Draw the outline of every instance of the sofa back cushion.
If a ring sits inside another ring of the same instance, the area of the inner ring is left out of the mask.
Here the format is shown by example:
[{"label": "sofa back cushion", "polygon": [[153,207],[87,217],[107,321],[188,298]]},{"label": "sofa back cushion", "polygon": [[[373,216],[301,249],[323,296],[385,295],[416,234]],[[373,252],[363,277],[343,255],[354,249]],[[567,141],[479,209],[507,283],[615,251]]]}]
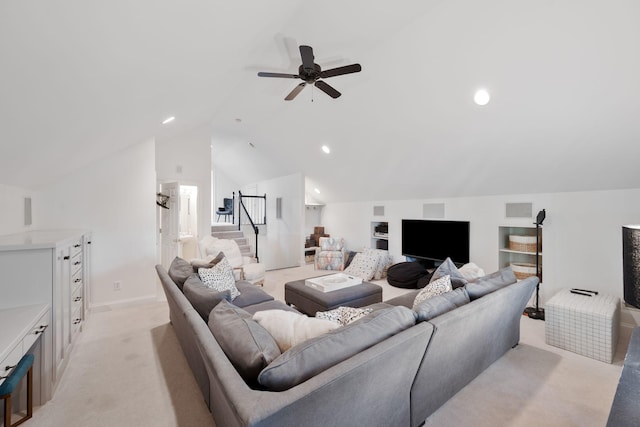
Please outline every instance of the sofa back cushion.
[{"label": "sofa back cushion", "polygon": [[209,328],[220,346],[230,361],[244,380],[249,384],[253,384],[261,371],[281,354],[276,342],[269,333],[253,319],[251,314],[223,299],[211,312],[208,321]]},{"label": "sofa back cushion", "polygon": [[376,311],[365,317],[353,323],[297,345],[288,350],[267,366],[258,376],[258,382],[269,390],[278,391],[286,390],[303,382],[329,368],[378,343],[414,325],[415,321],[414,313],[405,307],[400,306]]},{"label": "sofa back cushion", "polygon": [[425,300],[414,307],[417,317],[417,321],[426,321],[466,304],[470,302],[470,298],[467,290],[463,287],[461,287]]},{"label": "sofa back cushion", "polygon": [[223,300],[230,301],[231,297],[230,291],[226,290],[221,292],[215,290],[204,285],[197,274],[192,274],[184,283],[183,292],[186,297],[197,312],[198,312],[205,322],[208,322],[209,314],[218,303]]},{"label": "sofa back cushion", "polygon": [[495,272],[477,279],[476,280],[465,285],[471,300],[472,301],[503,287],[517,282],[517,278],[510,266],[501,269]]},{"label": "sofa back cushion", "polygon": [[459,271],[453,262],[450,258],[446,258],[434,272],[430,279],[430,283],[435,281],[445,276],[445,275],[449,275],[452,286],[455,289],[463,286],[467,284],[467,280]]},{"label": "sofa back cushion", "polygon": [[179,257],[175,257],[170,266],[168,272],[168,274],[181,291],[183,290],[183,286],[185,281],[193,274],[193,268],[189,262]]}]

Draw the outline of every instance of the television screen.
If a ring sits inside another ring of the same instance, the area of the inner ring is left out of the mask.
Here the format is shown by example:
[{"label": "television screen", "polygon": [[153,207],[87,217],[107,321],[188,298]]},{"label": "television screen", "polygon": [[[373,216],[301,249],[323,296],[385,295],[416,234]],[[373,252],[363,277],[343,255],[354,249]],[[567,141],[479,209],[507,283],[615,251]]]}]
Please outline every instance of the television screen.
[{"label": "television screen", "polygon": [[444,261],[448,256],[456,264],[461,265],[469,262],[469,237],[470,223],[466,221],[424,220],[402,219],[402,255],[413,258],[439,262]]}]

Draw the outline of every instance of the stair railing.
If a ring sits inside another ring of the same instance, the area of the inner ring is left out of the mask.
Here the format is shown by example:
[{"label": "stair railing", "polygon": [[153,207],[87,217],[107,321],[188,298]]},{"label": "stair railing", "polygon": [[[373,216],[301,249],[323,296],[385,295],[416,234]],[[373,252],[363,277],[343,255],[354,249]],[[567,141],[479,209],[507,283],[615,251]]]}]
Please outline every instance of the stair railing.
[{"label": "stair railing", "polygon": [[238,190],[239,199],[238,206],[239,204],[238,215],[238,230],[240,230],[243,223],[241,219],[243,210],[246,215],[248,222],[244,223],[246,225],[250,224],[254,230],[255,236],[255,253],[256,261],[259,262],[258,249],[258,240],[259,230],[258,225],[266,225],[266,193],[262,196],[248,195],[244,195]]}]

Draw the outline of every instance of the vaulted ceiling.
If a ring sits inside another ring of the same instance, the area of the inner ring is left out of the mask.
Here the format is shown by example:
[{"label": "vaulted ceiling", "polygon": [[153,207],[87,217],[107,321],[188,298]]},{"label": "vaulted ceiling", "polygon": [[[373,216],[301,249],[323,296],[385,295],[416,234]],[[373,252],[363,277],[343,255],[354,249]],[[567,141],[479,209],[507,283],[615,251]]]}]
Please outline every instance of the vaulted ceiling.
[{"label": "vaulted ceiling", "polygon": [[[311,186],[320,188],[322,201],[373,200],[630,188],[640,187],[640,119],[640,3],[635,0],[499,1],[329,1],[315,3],[286,0],[230,2],[193,0],[83,1],[78,0],[28,1],[9,0],[0,2],[0,183],[34,188],[77,167],[148,138],[174,138],[194,127],[211,126],[214,164],[240,185],[302,171]],[[283,100],[298,81],[257,78],[257,71],[297,73],[300,43],[313,46],[316,62],[326,69],[358,62],[363,72],[327,80],[344,95],[335,100],[309,86],[291,103]],[[491,102],[483,108],[473,103],[473,93],[480,87],[491,93]],[[172,114],[176,121],[164,128],[159,122]],[[324,143],[333,150],[328,156],[319,149]]]}]

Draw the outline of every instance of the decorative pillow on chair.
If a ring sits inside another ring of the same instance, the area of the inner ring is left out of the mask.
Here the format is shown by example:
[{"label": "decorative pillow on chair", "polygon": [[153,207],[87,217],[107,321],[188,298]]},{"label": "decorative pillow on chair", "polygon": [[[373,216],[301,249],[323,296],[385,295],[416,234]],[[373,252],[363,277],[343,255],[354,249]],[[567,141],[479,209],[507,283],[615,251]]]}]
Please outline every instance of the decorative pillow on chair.
[{"label": "decorative pillow on chair", "polygon": [[208,269],[206,268],[199,268],[198,273],[204,285],[217,291],[222,292],[226,290],[230,290],[231,298],[233,301],[240,293],[235,285],[235,280],[232,267],[227,259],[224,258],[213,267]]},{"label": "decorative pillow on chair", "polygon": [[205,259],[197,259],[191,260],[191,264],[193,268],[194,273],[197,273],[199,268],[211,268],[218,264],[225,256],[224,252],[220,252],[216,257],[210,256]]},{"label": "decorative pillow on chair", "polygon": [[417,294],[415,298],[413,306],[413,310],[416,310],[419,304],[428,299],[442,294],[453,290],[451,283],[450,276],[447,275],[430,283]]},{"label": "decorative pillow on chair", "polygon": [[357,253],[354,258],[350,265],[344,271],[344,273],[359,277],[363,279],[364,281],[368,281],[372,279],[375,273],[376,267],[378,262],[378,258],[373,256],[362,253]]},{"label": "decorative pillow on chair", "polygon": [[373,308],[360,308],[346,307],[342,306],[335,309],[323,312],[317,312],[315,316],[316,319],[322,319],[334,322],[341,326],[345,326],[373,312]]},{"label": "decorative pillow on chair", "polygon": [[435,271],[430,279],[430,283],[435,281],[446,275],[450,275],[451,284],[454,289],[465,285],[469,282],[465,278],[459,271],[455,265],[450,258],[447,258]]},{"label": "decorative pillow on chair", "polygon": [[301,314],[289,311],[281,310],[265,310],[254,313],[253,319],[256,321],[270,333],[278,345],[281,352],[284,352],[290,348],[305,341],[317,337],[341,326],[333,321],[314,318]]}]

